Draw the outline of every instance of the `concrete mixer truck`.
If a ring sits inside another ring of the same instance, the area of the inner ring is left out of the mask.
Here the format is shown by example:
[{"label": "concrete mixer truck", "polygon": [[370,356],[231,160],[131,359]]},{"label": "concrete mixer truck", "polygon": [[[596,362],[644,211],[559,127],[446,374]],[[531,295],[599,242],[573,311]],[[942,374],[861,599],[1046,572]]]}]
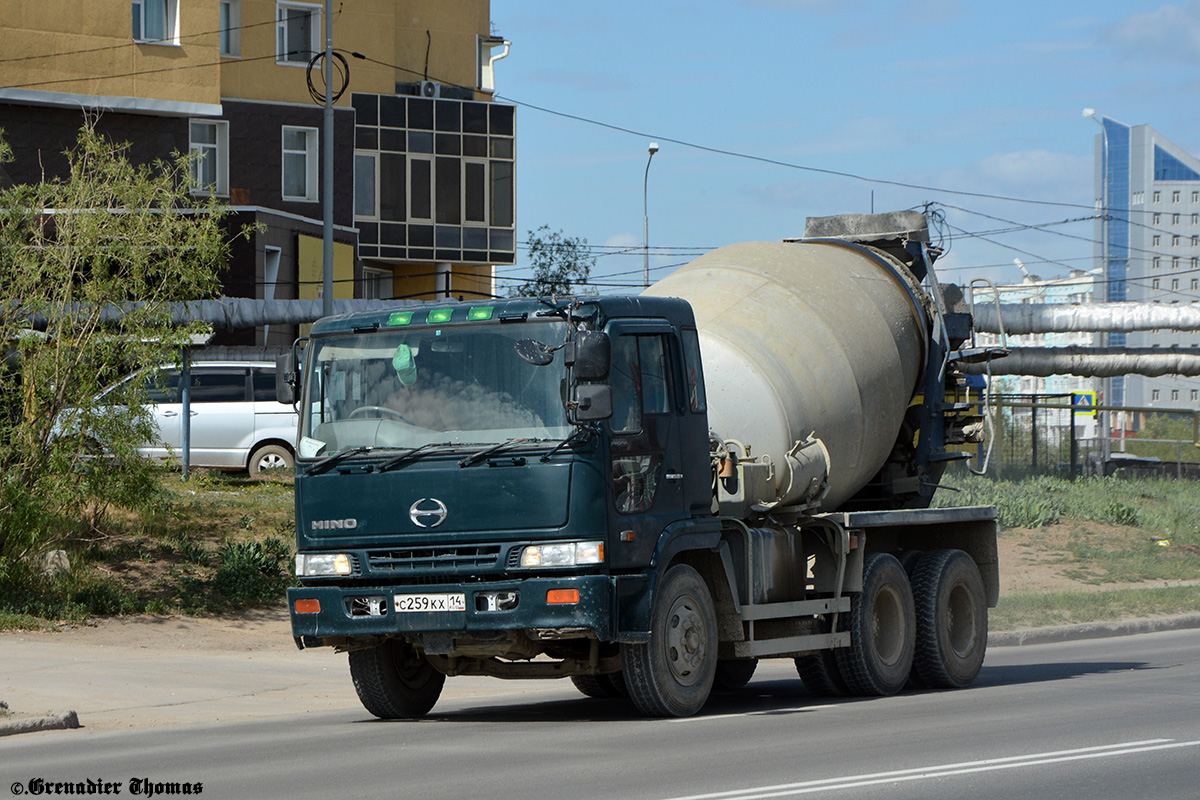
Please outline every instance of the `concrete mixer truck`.
[{"label": "concrete mixer truck", "polygon": [[792,659],[804,685],[816,694],[889,695],[910,686],[950,688],[970,685],[985,656],[988,611],[998,594],[995,509],[928,507],[946,465],[981,434],[977,407],[965,399],[956,363],[972,357],[969,315],[934,280],[926,223],[918,212],[810,219],[803,239],[724,246],[686,265],[640,295],[440,302],[318,320],[303,349],[281,360],[281,400],[298,402],[300,421],[295,485],[299,584],[287,593],[293,634],[299,648],[329,646],[348,652],[350,677],[366,710],[381,718],[420,718],[434,707],[448,675],[570,679],[589,698],[628,698],[643,715],[694,715],[713,691],[738,689],[749,681],[760,658]]}]

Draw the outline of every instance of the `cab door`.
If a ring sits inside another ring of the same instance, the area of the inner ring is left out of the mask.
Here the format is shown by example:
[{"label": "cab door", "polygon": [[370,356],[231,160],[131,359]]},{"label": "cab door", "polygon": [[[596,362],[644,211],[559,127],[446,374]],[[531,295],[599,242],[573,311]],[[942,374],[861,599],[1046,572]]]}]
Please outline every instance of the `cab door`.
[{"label": "cab door", "polygon": [[678,388],[674,379],[677,353],[674,333],[669,326],[613,325],[610,329],[612,359],[609,377],[613,398],[613,414],[608,423],[610,435],[610,501],[616,513],[610,516],[614,541],[637,541],[646,544],[656,542],[660,533],[670,524],[691,517],[684,495],[684,474],[680,436],[682,414]]}]

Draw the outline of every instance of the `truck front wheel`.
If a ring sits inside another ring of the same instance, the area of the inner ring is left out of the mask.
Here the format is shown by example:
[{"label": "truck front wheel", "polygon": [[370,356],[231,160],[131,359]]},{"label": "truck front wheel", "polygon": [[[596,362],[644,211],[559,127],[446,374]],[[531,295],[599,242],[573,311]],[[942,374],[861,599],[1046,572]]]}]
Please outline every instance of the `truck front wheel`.
[{"label": "truck front wheel", "polygon": [[429,712],[438,700],[445,681],[445,675],[439,672],[407,641],[391,639],[375,647],[351,651],[349,655],[349,666],[354,686],[362,704],[374,716],[384,719],[419,719]]},{"label": "truck front wheel", "polygon": [[851,646],[835,651],[840,671],[852,694],[879,696],[895,694],[906,685],[913,662],[916,638],[916,622],[912,589],[904,568],[894,556],[884,553],[871,553],[864,560],[862,592],[852,597],[848,626],[851,636]]},{"label": "truck front wheel", "polygon": [[704,705],[712,689],[717,661],[717,626],[714,606],[710,591],[698,573],[687,565],[675,565],[668,570],[662,580],[653,602],[650,639],[645,644],[626,644],[622,646],[623,673],[630,696],[637,708],[646,716],[681,717],[693,715]]},{"label": "truck front wheel", "polygon": [[987,645],[988,618],[984,586],[977,566],[972,558],[961,550],[938,550],[929,553],[919,561],[913,574],[913,587],[917,625],[917,643],[913,669],[923,685],[930,688],[964,688],[973,681],[981,668]]}]

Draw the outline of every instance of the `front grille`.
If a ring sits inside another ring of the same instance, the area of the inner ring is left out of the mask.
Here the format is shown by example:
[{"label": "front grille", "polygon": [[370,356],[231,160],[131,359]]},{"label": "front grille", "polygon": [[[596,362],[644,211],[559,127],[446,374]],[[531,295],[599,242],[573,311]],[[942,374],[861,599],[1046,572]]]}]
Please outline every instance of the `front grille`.
[{"label": "front grille", "polygon": [[497,544],[476,546],[458,546],[427,548],[412,548],[371,551],[366,554],[371,571],[412,572],[455,572],[485,568],[497,568],[499,560],[501,547]]}]

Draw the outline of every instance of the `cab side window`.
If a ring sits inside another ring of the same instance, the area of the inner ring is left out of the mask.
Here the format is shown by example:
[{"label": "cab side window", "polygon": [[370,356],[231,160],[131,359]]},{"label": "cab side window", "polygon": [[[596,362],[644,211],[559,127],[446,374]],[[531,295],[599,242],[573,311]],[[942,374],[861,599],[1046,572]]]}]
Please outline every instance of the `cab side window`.
[{"label": "cab side window", "polygon": [[670,395],[668,386],[664,336],[656,334],[624,334],[613,341],[610,383],[612,388],[614,413],[611,422],[612,431],[619,434],[637,433],[642,431],[642,415],[668,413],[670,409]]}]

